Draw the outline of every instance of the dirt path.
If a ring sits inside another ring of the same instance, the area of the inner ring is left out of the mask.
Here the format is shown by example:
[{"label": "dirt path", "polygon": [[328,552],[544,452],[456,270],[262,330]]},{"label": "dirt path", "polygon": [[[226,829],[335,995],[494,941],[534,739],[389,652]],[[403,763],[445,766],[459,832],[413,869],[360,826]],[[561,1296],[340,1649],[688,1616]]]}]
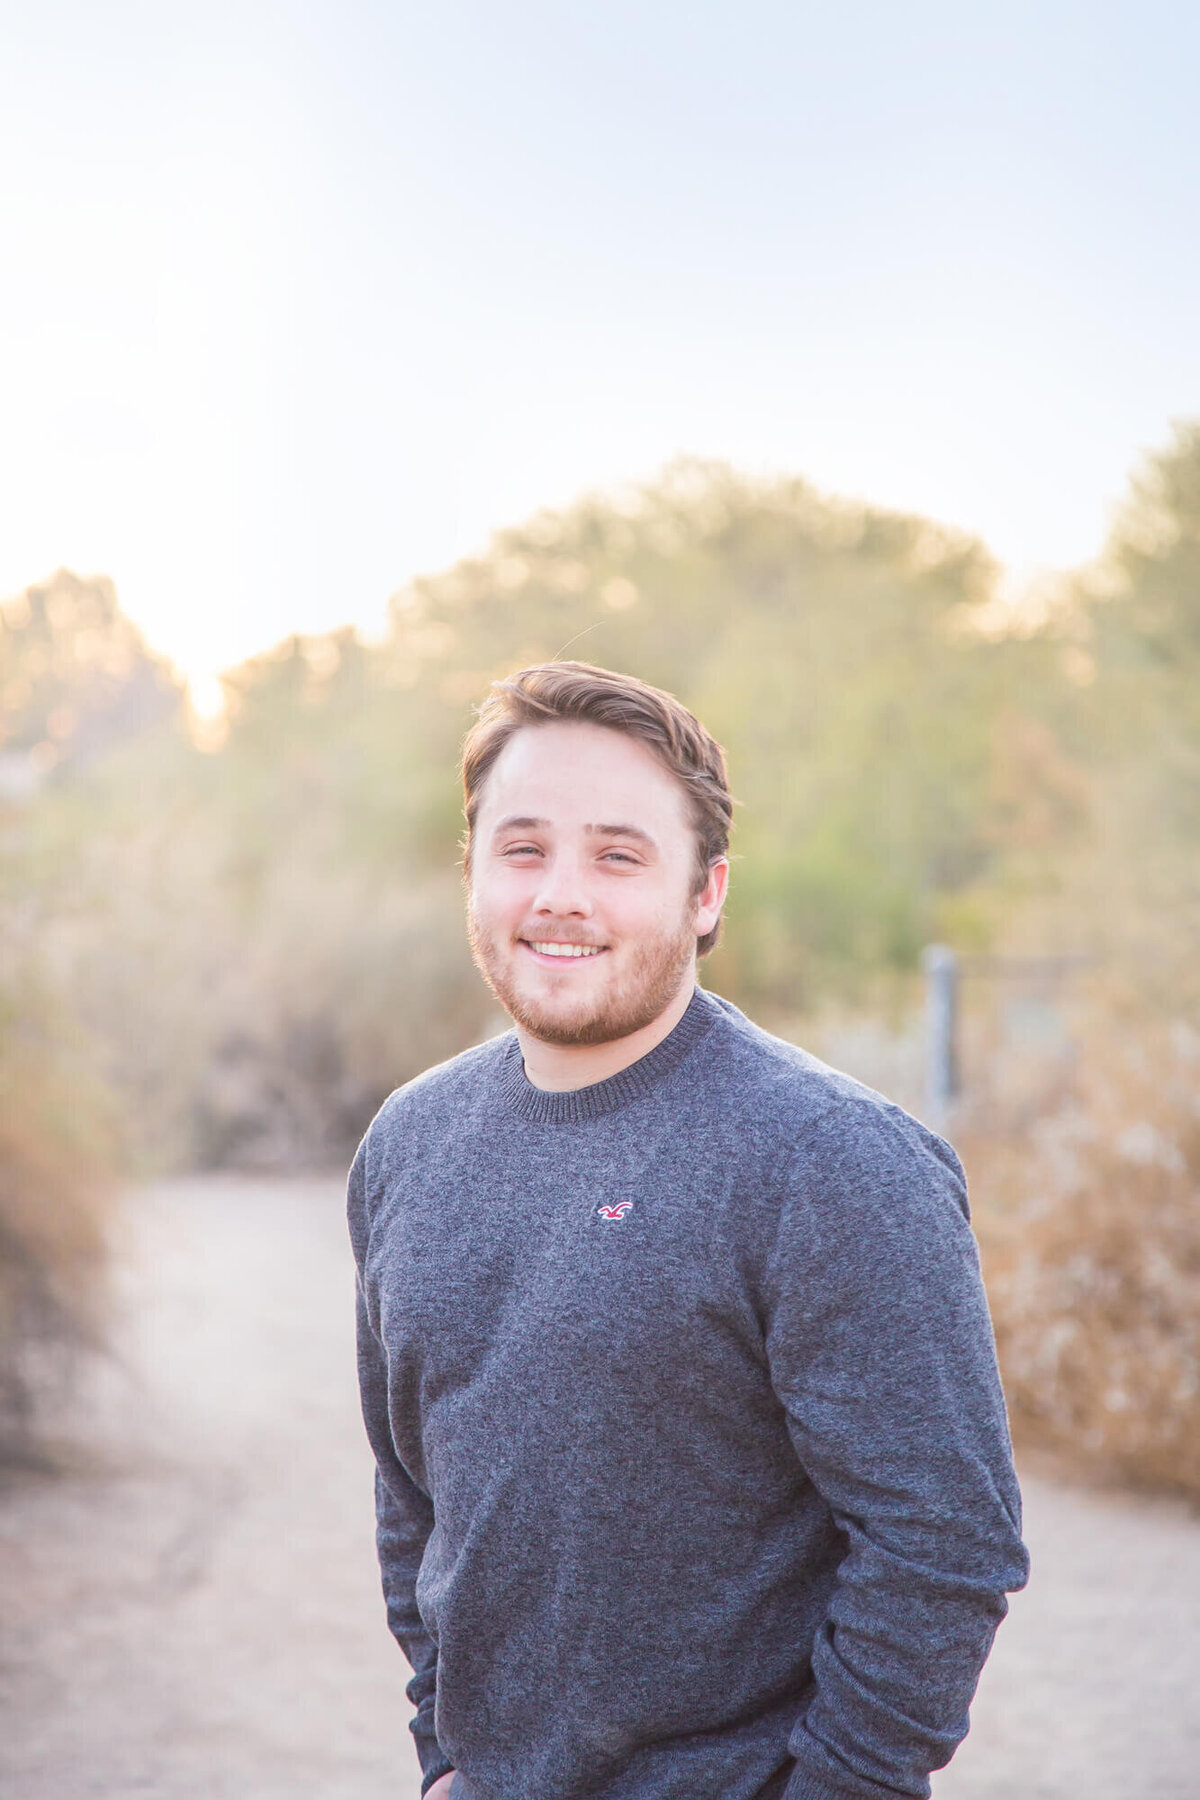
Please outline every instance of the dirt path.
[{"label": "dirt path", "polygon": [[[372,1544],[371,1467],[358,1416],[353,1374],[350,1267],[338,1181],[258,1182],[228,1178],[166,1184],[135,1195],[128,1212],[122,1374],[111,1372],[85,1398],[91,1465],[53,1481],[22,1481],[0,1496],[0,1578],[5,1596],[0,1662],[0,1789],[9,1800],[414,1800],[419,1785],[407,1730],[406,1665],[386,1634]],[[1025,1476],[1034,1582],[1014,1603],[980,1687],[971,1736],[934,1788],[938,1800],[1190,1800],[1200,1794],[1200,1710],[1193,1693],[1200,1660],[1200,1521],[1179,1507],[1090,1494]]]}]

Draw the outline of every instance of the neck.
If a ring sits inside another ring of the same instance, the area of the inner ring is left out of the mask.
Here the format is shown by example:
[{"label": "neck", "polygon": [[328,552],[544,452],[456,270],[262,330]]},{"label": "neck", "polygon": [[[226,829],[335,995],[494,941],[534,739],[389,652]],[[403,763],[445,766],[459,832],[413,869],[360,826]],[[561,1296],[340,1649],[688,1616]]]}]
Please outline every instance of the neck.
[{"label": "neck", "polygon": [[670,1004],[650,1023],[625,1037],[593,1045],[563,1045],[547,1043],[518,1026],[517,1031],[527,1078],[534,1087],[551,1092],[571,1091],[595,1084],[617,1074],[646,1055],[668,1036],[688,1009],[696,984],[696,972],[693,964]]}]

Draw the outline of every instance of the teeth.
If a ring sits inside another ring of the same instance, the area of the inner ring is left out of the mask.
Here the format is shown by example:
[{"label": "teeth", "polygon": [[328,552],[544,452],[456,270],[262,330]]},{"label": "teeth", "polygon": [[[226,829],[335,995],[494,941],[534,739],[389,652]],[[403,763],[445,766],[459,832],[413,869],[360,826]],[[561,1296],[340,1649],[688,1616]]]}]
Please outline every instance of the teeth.
[{"label": "teeth", "polygon": [[571,957],[591,956],[598,953],[600,947],[548,942],[536,942],[531,945],[539,953],[550,956]]}]

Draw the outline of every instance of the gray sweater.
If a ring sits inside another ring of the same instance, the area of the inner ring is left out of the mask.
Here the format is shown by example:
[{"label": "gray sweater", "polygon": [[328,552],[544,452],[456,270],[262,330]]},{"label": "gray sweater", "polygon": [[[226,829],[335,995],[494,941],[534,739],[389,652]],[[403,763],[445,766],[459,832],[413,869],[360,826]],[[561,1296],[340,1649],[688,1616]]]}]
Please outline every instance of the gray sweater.
[{"label": "gray sweater", "polygon": [[358,1270],[359,1368],[364,1419],[377,1462],[377,1539],[390,1627],[416,1671],[408,1687],[425,1787],[452,1765],[469,1800],[869,1800],[930,1794],[929,1772],[945,1763],[968,1728],[968,1706],[1007,1600],[1028,1576],[1007,1424],[961,1168],[951,1148],[892,1103],[752,1024],[735,1006],[698,988],[680,1024],[649,1054],[612,1078],[570,1093],[546,1093],[527,1081],[515,1032],[468,1051],[395,1091],[370,1127],[350,1172],[348,1216]]}]

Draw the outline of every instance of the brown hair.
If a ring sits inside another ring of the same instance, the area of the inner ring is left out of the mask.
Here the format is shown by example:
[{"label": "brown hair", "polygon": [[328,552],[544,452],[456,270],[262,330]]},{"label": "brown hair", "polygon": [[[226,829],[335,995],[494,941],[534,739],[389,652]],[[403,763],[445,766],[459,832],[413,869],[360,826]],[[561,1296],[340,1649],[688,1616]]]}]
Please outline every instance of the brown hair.
[{"label": "brown hair", "polygon": [[[700,723],[675,697],[634,677],[581,662],[561,661],[529,667],[493,684],[463,745],[462,776],[466,820],[465,866],[469,872],[472,835],[486,777],[510,738],[521,728],[561,721],[581,721],[625,733],[645,743],[685,788],[697,841],[693,893],[701,892],[713,862],[727,854],[733,802],[729,789],[723,749]],[[718,941],[721,922],[697,941],[698,954],[707,954]]]}]

